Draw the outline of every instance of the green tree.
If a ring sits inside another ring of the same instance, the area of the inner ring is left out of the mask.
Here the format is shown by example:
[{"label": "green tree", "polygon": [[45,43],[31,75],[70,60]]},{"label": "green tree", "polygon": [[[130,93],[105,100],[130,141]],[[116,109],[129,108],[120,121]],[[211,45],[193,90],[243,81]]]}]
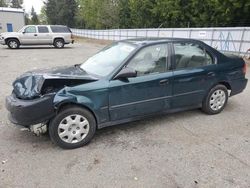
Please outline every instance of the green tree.
[{"label": "green tree", "polygon": [[31,20],[30,24],[36,25],[40,23],[39,22],[37,14],[35,11],[33,6],[32,5],[31,14]]},{"label": "green tree", "polygon": [[79,7],[77,17],[78,23],[84,23],[85,28],[94,28],[98,29],[107,28],[118,28],[119,26],[119,15],[118,0],[102,0],[104,1],[96,0],[79,0],[78,3],[79,3]]},{"label": "green tree", "polygon": [[147,28],[151,27],[155,28],[160,27],[195,27],[242,26],[250,26],[250,0],[202,0],[204,1],[196,0],[101,0],[77,0],[79,5],[77,13],[77,22],[82,27],[95,29],[114,28]]},{"label": "green tree", "polygon": [[11,8],[22,8],[23,0],[12,0],[11,3]]},{"label": "green tree", "polygon": [[231,0],[216,0],[218,1],[213,0],[215,1],[217,17],[218,26],[250,26],[250,1],[248,0],[237,0],[239,1]]},{"label": "green tree", "polygon": [[129,0],[130,11],[132,26],[135,28],[142,28],[153,27],[157,27],[157,25],[159,25],[158,21],[153,13],[153,9],[156,4],[157,0]]},{"label": "green tree", "polygon": [[118,5],[119,17],[119,28],[131,28],[131,13],[130,8],[129,4],[130,5],[128,0],[120,0]]},{"label": "green tree", "polygon": [[74,27],[75,25],[75,20],[77,9],[77,4],[75,0],[48,0],[45,4],[45,10],[47,18],[49,24],[59,24],[66,25],[70,27]]},{"label": "green tree", "polygon": [[31,23],[31,21],[28,13],[25,13],[24,17],[25,19],[25,25],[30,25]]},{"label": "green tree", "polygon": [[0,0],[0,7],[7,7],[7,2],[6,4],[5,0]]},{"label": "green tree", "polygon": [[48,19],[46,13],[46,8],[44,5],[41,9],[41,11],[39,15],[38,14],[38,19],[41,24],[48,24],[48,20],[47,22]]}]

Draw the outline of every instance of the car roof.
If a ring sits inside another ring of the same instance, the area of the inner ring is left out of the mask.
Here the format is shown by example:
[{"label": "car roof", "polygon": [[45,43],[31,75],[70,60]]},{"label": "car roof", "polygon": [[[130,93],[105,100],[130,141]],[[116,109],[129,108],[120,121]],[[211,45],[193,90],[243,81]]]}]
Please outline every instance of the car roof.
[{"label": "car roof", "polygon": [[44,25],[40,24],[42,25],[38,24],[40,25],[24,25],[27,26],[54,26],[67,27],[66,25]]},{"label": "car roof", "polygon": [[183,38],[161,38],[152,37],[148,38],[140,38],[130,39],[122,40],[122,42],[125,42],[130,43],[136,45],[144,46],[145,45],[160,43],[165,42],[175,42],[179,41],[188,42],[202,42],[200,41],[195,39]]}]

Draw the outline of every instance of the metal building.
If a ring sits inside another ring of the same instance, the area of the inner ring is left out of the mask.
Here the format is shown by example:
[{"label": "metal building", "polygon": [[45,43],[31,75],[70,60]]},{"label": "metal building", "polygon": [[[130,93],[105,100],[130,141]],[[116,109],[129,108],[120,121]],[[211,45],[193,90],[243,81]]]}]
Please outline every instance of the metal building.
[{"label": "metal building", "polygon": [[10,8],[4,7],[0,7],[0,33],[5,32],[10,32],[17,31],[22,28],[25,24],[25,19],[24,10],[22,9]]}]

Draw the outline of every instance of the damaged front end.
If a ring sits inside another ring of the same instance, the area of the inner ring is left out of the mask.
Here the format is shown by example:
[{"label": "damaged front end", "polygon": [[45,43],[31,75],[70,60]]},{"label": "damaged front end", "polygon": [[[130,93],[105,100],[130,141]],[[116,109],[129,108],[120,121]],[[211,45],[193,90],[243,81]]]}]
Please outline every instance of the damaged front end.
[{"label": "damaged front end", "polygon": [[[63,67],[55,68],[51,70],[38,70],[34,72],[28,72],[17,78],[13,83],[13,91],[11,95],[6,98],[6,107],[9,112],[9,118],[12,123],[16,124],[21,125],[28,128],[33,132],[37,134],[44,133],[46,129],[43,125],[47,125],[49,121],[56,115],[56,111],[54,105],[54,98],[57,92],[66,87],[71,87],[86,83],[92,82],[98,79],[89,75],[75,66],[72,67]],[[36,125],[41,123],[42,125]]]}]

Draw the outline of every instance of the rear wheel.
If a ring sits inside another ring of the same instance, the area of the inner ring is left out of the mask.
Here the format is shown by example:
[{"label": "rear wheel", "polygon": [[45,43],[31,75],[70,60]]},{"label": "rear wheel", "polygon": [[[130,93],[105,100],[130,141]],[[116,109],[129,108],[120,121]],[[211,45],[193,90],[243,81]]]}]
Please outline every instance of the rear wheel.
[{"label": "rear wheel", "polygon": [[218,85],[216,86],[210,90],[203,102],[202,106],[202,110],[206,113],[211,115],[220,113],[225,107],[227,103],[228,99],[228,92],[227,88],[223,85]]},{"label": "rear wheel", "polygon": [[64,44],[64,40],[62,39],[55,39],[54,44],[55,47],[58,48],[63,48],[65,43]]},{"label": "rear wheel", "polygon": [[9,39],[7,42],[8,47],[11,49],[18,49],[20,45],[19,41],[16,39]]},{"label": "rear wheel", "polygon": [[86,144],[91,140],[95,133],[96,129],[96,122],[91,112],[83,108],[77,107],[70,107],[62,111],[50,122],[49,129],[49,133],[52,141],[62,148],[67,149],[72,149],[80,147]]}]

